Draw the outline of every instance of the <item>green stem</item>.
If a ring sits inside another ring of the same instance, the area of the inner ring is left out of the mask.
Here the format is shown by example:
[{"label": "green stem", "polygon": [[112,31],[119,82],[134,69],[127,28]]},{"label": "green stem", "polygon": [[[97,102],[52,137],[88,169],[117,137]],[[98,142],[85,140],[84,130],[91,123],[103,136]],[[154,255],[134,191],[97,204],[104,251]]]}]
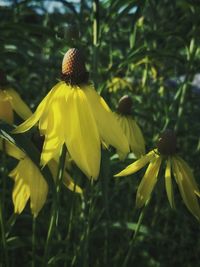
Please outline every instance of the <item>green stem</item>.
[{"label": "green stem", "polygon": [[98,56],[98,51],[99,33],[99,0],[94,0],[93,3],[93,17],[94,15],[93,24],[93,72],[94,70],[93,79],[95,87],[97,86],[97,74]]},{"label": "green stem", "polygon": [[32,267],[35,267],[35,256],[36,240],[36,217],[33,216],[32,225]]},{"label": "green stem", "polygon": [[126,267],[129,266],[128,263],[129,260],[133,250],[136,238],[139,232],[140,228],[142,224],[143,219],[150,200],[148,200],[142,210],[139,217],[135,231],[129,245],[129,248],[124,261],[122,267]]},{"label": "green stem", "polygon": [[3,250],[4,255],[5,259],[5,267],[8,267],[9,265],[8,251],[6,239],[5,222],[4,217],[5,219],[5,212],[4,205],[5,201],[6,185],[6,168],[5,170],[6,162],[5,145],[4,139],[3,141],[2,158],[2,165],[3,169],[2,176],[2,194],[0,198],[0,223],[1,235]]},{"label": "green stem", "polygon": [[56,227],[58,223],[59,211],[59,196],[61,184],[65,167],[66,150],[66,146],[64,145],[63,144],[61,155],[59,161],[58,170],[56,180],[56,193],[53,199],[53,203],[52,204],[50,221],[48,231],[45,247],[44,255],[43,260],[43,266],[47,266],[48,264],[48,260],[50,247],[52,238]]}]

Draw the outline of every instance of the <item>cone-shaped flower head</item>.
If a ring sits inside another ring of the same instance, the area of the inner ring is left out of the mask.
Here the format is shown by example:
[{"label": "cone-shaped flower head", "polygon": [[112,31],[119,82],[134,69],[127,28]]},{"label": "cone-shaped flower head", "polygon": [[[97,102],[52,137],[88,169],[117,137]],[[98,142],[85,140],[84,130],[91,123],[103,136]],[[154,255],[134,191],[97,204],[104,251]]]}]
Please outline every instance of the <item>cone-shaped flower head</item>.
[{"label": "cone-shaped flower head", "polygon": [[165,163],[165,184],[167,196],[171,207],[175,208],[174,199],[172,179],[172,175],[174,177],[179,189],[180,193],[185,204],[191,213],[200,221],[200,209],[197,196],[200,196],[200,193],[191,169],[187,163],[180,157],[176,153],[176,137],[173,131],[167,129],[161,136],[159,140],[157,145],[157,149],[151,151],[141,158],[128,166],[126,168],[116,175],[116,177],[129,175],[135,173],[146,165],[149,164],[138,188],[136,198],[136,206],[139,208],[143,206],[150,197],[156,183],[160,168],[162,162]]},{"label": "cone-shaped flower head", "polygon": [[113,146],[124,153],[128,153],[129,149],[127,140],[113,114],[103,99],[97,93],[91,84],[87,84],[88,78],[88,74],[86,71],[83,57],[79,50],[73,48],[68,51],[64,57],[62,65],[62,77],[64,81],[57,83],[39,105],[35,113],[26,121],[16,129],[15,133],[25,132],[39,121],[39,126],[40,132],[45,135],[45,139],[41,156],[41,161],[43,165],[60,153],[61,147],[65,142],[68,151],[79,168],[90,178],[97,179],[100,167],[101,145],[101,141]]},{"label": "cone-shaped flower head", "polygon": [[[126,136],[129,143],[130,149],[135,155],[137,158],[140,157],[145,154],[145,143],[143,135],[141,130],[136,121],[132,118],[131,113],[131,111],[133,103],[131,97],[127,95],[124,95],[119,101],[118,105],[117,112],[115,115],[123,131]],[[120,158],[124,158],[124,155],[118,151]]]},{"label": "cone-shaped flower head", "polygon": [[31,116],[32,113],[28,106],[27,106],[16,91],[8,86],[8,82],[7,81],[6,76],[2,70],[0,70],[0,119],[5,121],[10,124],[12,124],[14,120],[14,114],[13,109],[21,118],[26,119]]}]

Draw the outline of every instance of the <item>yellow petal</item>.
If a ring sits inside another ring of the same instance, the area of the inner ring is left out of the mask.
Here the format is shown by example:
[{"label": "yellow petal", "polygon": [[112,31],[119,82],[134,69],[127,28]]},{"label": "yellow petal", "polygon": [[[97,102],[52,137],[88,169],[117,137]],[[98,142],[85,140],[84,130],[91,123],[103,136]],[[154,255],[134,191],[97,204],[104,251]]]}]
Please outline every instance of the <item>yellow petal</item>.
[{"label": "yellow petal", "polygon": [[[62,98],[60,101],[55,101],[51,104],[51,108],[49,109],[47,121],[47,127],[45,131],[45,139],[41,156],[41,162],[43,166],[47,163],[53,158],[59,154],[62,146],[64,142],[64,139],[62,125],[62,119],[63,115],[61,107],[63,107],[64,103]],[[44,129],[43,127],[43,131],[44,133]]]},{"label": "yellow petal", "polygon": [[38,121],[42,115],[44,115],[45,111],[46,113],[48,109],[51,101],[53,100],[53,96],[59,88],[59,87],[63,85],[62,81],[61,83],[59,83],[55,86],[52,89],[47,95],[41,102],[32,116],[30,117],[24,122],[17,127],[15,128],[17,129],[13,130],[13,133],[21,133],[26,131],[33,127]]},{"label": "yellow petal", "polygon": [[137,191],[136,200],[136,207],[139,208],[143,206],[150,197],[150,196],[155,185],[157,181],[157,178],[162,160],[161,157],[157,157],[155,160],[150,163],[140,184]]},{"label": "yellow petal", "polygon": [[175,208],[174,198],[173,189],[171,174],[171,162],[170,157],[167,161],[167,163],[165,171],[165,186],[167,194],[167,195],[171,208]]},{"label": "yellow petal", "polygon": [[46,182],[40,171],[30,159],[26,157],[19,162],[17,166],[17,167],[8,175],[13,178],[15,182],[15,184],[13,192],[13,200],[15,208],[15,211],[18,213],[22,212],[22,211],[25,206],[27,202],[29,197],[30,197],[30,204],[33,216],[37,216],[39,212],[43,206],[46,200],[48,189],[47,183]]},{"label": "yellow petal", "polygon": [[32,115],[32,111],[30,109],[21,98],[18,93],[14,90],[12,89],[8,89],[7,92],[10,97],[11,95],[11,99],[10,102],[12,106],[12,107],[15,111],[21,118],[25,120],[31,116]]},{"label": "yellow petal", "polygon": [[146,165],[149,162],[153,159],[156,155],[154,151],[150,151],[150,152],[133,163],[129,165],[123,170],[119,173],[113,176],[117,177],[130,175],[136,172]]},{"label": "yellow petal", "polygon": [[65,123],[65,119],[63,119],[63,129],[65,132],[65,141],[69,152],[71,156],[76,163],[79,168],[90,178],[96,179],[99,175],[100,161],[100,140],[99,135],[93,113],[89,104],[84,90],[77,87],[72,89],[68,95],[65,111],[65,114],[67,114],[66,125]]},{"label": "yellow petal", "polygon": [[185,177],[187,177],[192,184],[196,193],[199,194],[200,194],[200,192],[198,186],[196,182],[192,171],[188,164],[180,157],[178,156],[175,158],[177,158],[181,165],[182,171],[183,172],[184,172]]},{"label": "yellow petal", "polygon": [[139,127],[135,120],[134,120],[129,117],[128,118],[129,125],[130,131],[130,143],[132,152],[138,157],[140,157],[145,154],[145,143],[143,135],[140,128]]},{"label": "yellow petal", "polygon": [[6,91],[0,90],[0,120],[4,120],[6,122],[10,124],[12,124],[14,119],[14,116],[12,108],[10,101],[10,99],[7,94]]},{"label": "yellow petal", "polygon": [[191,213],[199,220],[200,220],[200,210],[199,205],[196,194],[195,193],[195,189],[192,183],[186,175],[184,171],[182,163],[177,159],[174,157],[173,158],[173,171],[174,175],[176,178],[181,195],[185,204]]},{"label": "yellow petal", "polygon": [[121,153],[126,154],[129,152],[129,148],[128,141],[121,128],[114,115],[102,97],[99,96],[92,86],[87,86],[83,88],[86,94],[92,109],[97,125],[100,135],[101,139],[106,143],[114,147],[121,152]]},{"label": "yellow petal", "polygon": [[8,155],[15,158],[19,160],[20,159],[24,158],[25,157],[25,153],[16,146],[8,141],[4,139],[0,138],[0,150],[4,150]]},{"label": "yellow petal", "polygon": [[9,176],[13,178],[14,182],[15,182],[12,194],[12,196],[14,207],[14,212],[20,214],[23,210],[25,207],[28,200],[30,196],[30,190],[28,186],[24,183],[23,179],[21,179],[21,178],[16,169],[16,167],[14,170],[10,172]]}]

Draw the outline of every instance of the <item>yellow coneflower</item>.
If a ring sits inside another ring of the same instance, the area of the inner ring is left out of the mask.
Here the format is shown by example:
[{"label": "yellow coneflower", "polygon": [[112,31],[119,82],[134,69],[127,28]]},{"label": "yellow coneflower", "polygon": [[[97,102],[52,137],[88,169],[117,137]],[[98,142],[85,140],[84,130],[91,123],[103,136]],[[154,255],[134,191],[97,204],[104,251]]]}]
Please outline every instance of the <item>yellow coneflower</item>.
[{"label": "yellow coneflower", "polygon": [[22,118],[25,120],[26,119],[30,117],[32,113],[28,106],[26,105],[19,95],[14,89],[10,88],[6,80],[6,76],[2,70],[0,70],[0,118],[10,124],[12,124],[14,119],[14,115],[13,110]]},{"label": "yellow coneflower", "polygon": [[139,208],[143,206],[147,201],[150,197],[156,183],[161,164],[164,161],[166,165],[165,170],[165,184],[167,196],[170,204],[173,209],[175,207],[174,203],[174,199],[172,183],[172,174],[173,174],[179,189],[181,195],[184,202],[186,206],[193,215],[200,221],[200,210],[197,195],[200,196],[200,193],[192,172],[189,166],[181,157],[177,155],[176,150],[176,137],[173,131],[167,129],[161,136],[158,142],[157,149],[151,151],[141,158],[128,166],[123,170],[115,176],[117,177],[129,175],[135,173],[149,163],[149,164],[138,188],[136,198],[136,206]]},{"label": "yellow coneflower", "polygon": [[[0,150],[4,150],[8,155],[20,161],[15,168],[8,174],[14,180],[14,186],[12,196],[14,207],[14,212],[20,214],[24,209],[29,199],[30,199],[30,205],[32,214],[36,217],[44,205],[46,201],[48,190],[48,186],[46,181],[38,167],[31,160],[23,151],[13,144],[1,138],[0,141]],[[83,193],[79,185],[75,186],[69,174],[65,170],[63,177],[63,182],[66,187],[73,191],[79,193]],[[56,178],[58,166],[57,162],[54,160],[49,161],[49,168],[51,172],[54,179]]]},{"label": "yellow coneflower", "polygon": [[[132,117],[131,112],[132,104],[132,100],[128,95],[124,95],[119,101],[117,112],[115,115],[123,131],[126,136],[131,150],[137,158],[138,158],[145,154],[145,143],[143,135],[141,130],[137,123]],[[125,156],[121,155],[122,159]],[[120,152],[118,152],[119,154],[120,156]]]},{"label": "yellow coneflower", "polygon": [[85,63],[82,55],[78,49],[72,48],[65,54],[62,65],[62,81],[55,85],[52,89],[39,105],[35,113],[15,130],[16,133],[25,132],[39,121],[39,128],[41,133],[45,135],[45,140],[41,157],[42,166],[44,165],[51,159],[60,152],[62,145],[65,143],[72,158],[80,169],[90,178],[96,179],[99,175],[101,151],[100,145],[102,141],[109,145],[113,146],[125,154],[129,152],[128,142],[113,114],[103,99],[97,93],[92,85],[88,83],[88,74],[85,68]]}]

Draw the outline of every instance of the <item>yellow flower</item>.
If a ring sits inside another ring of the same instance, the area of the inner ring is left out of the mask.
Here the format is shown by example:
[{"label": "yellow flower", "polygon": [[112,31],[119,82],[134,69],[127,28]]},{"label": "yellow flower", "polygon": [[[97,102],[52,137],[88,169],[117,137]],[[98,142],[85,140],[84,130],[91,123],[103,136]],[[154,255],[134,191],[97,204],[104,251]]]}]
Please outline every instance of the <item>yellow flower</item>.
[{"label": "yellow flower", "polygon": [[[132,118],[131,113],[132,102],[131,98],[127,95],[124,95],[119,101],[118,107],[117,109],[118,113],[115,114],[116,117],[123,131],[126,136],[131,150],[137,158],[138,158],[145,154],[145,143],[143,135],[141,130],[136,121]],[[121,153],[119,152],[117,153],[123,158],[124,156],[119,154]]]},{"label": "yellow flower", "polygon": [[165,169],[165,186],[168,199],[171,207],[174,208],[174,200],[172,180],[172,174],[173,174],[183,200],[186,206],[193,215],[200,221],[200,211],[197,194],[199,197],[200,193],[192,172],[188,164],[180,157],[176,153],[176,140],[175,136],[173,132],[168,130],[162,134],[159,140],[157,149],[151,151],[144,156],[128,166],[123,170],[115,176],[117,177],[129,175],[135,173],[149,163],[149,164],[138,188],[136,198],[136,206],[139,208],[143,206],[147,201],[150,197],[155,185],[156,185],[158,175],[160,168],[162,162],[166,164]]},{"label": "yellow flower", "polygon": [[5,77],[3,78],[2,79],[3,75],[1,71],[0,69],[0,119],[5,121],[10,124],[12,124],[14,120],[14,115],[13,110],[24,120],[31,116],[32,113],[28,106],[27,106],[16,91],[3,83],[2,84],[2,80],[5,80]]},{"label": "yellow flower", "polygon": [[16,129],[14,133],[24,132],[28,130],[39,121],[39,128],[41,133],[45,135],[45,140],[41,157],[41,162],[43,166],[51,159],[60,153],[61,147],[65,143],[72,158],[80,169],[90,178],[96,179],[99,175],[101,151],[101,141],[113,146],[125,154],[129,151],[128,143],[120,127],[113,114],[103,99],[96,92],[92,85],[87,83],[87,75],[80,51],[76,49],[70,49],[65,55],[62,68],[64,81],[57,83],[42,101],[33,115]]},{"label": "yellow flower", "polygon": [[[0,150],[4,150],[8,155],[20,161],[15,168],[8,175],[13,179],[14,183],[14,187],[13,189],[12,196],[14,207],[14,212],[20,214],[24,209],[29,199],[30,199],[30,207],[33,215],[36,217],[44,205],[46,201],[48,190],[48,186],[46,181],[39,169],[25,153],[13,144],[1,138],[0,141]],[[67,188],[78,193],[82,192],[81,188],[78,186],[75,187],[74,182],[73,184],[72,179],[67,172],[64,171],[63,182]],[[49,164],[50,170],[55,180],[56,177],[58,165],[56,161],[52,160]]]}]

